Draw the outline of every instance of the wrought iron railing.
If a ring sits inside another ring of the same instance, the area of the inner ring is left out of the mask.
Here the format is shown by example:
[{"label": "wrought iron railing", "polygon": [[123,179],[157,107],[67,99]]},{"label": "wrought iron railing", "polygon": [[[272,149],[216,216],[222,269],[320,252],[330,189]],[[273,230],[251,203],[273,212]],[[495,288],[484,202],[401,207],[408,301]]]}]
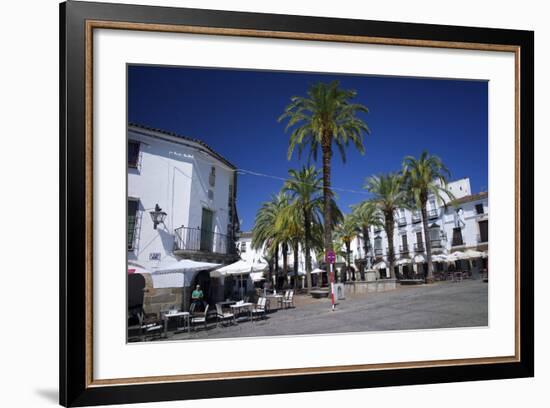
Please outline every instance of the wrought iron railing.
[{"label": "wrought iron railing", "polygon": [[420,243],[414,243],[414,251],[417,252],[424,252],[424,243],[422,242],[418,242]]},{"label": "wrought iron railing", "polygon": [[236,253],[236,248],[233,239],[227,235],[198,228],[191,228],[182,226],[174,230],[175,237],[174,246],[174,250],[195,251],[223,254],[231,254]]},{"label": "wrought iron railing", "polygon": [[412,223],[417,223],[421,221],[421,216],[420,212],[414,212],[412,215]]},{"label": "wrought iron railing", "polygon": [[437,209],[431,209],[427,212],[429,220],[430,219],[433,219],[438,217],[438,213]]},{"label": "wrought iron railing", "polygon": [[408,245],[400,245],[399,248],[399,252],[402,253],[408,253],[409,251]]},{"label": "wrought iron railing", "polygon": [[374,251],[375,256],[382,256],[383,254],[383,249],[379,248],[375,248]]},{"label": "wrought iron railing", "polygon": [[407,224],[406,218],[405,217],[401,217],[397,219],[397,222],[398,226],[406,226]]}]

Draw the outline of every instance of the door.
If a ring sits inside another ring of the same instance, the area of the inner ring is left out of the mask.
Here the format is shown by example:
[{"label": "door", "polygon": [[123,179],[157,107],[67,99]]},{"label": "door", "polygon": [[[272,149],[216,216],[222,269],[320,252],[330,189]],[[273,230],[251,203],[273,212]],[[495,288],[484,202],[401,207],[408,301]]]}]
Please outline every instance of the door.
[{"label": "door", "polygon": [[205,251],[212,252],[213,236],[212,228],[213,220],[213,213],[210,209],[203,208],[202,210],[201,231],[201,235],[200,250]]}]

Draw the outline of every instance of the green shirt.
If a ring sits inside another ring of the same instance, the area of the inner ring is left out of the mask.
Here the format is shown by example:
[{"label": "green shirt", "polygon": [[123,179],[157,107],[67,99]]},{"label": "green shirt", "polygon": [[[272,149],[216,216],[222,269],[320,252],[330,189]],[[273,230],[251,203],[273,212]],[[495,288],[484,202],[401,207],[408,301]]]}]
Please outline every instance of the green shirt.
[{"label": "green shirt", "polygon": [[202,299],[204,295],[203,294],[202,290],[194,290],[192,293],[192,299]]}]

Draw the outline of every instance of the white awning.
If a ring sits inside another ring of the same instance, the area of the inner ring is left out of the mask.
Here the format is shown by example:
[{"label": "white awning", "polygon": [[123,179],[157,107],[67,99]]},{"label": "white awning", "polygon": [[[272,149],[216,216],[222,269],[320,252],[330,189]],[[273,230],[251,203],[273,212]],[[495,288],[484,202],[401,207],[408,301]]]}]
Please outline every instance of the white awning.
[{"label": "white awning", "polygon": [[414,255],[413,262],[417,263],[421,263],[426,262],[425,258],[423,254],[419,254],[415,256]]},{"label": "white awning", "polygon": [[372,267],[375,269],[386,269],[387,267],[385,262],[384,261],[380,261],[382,262],[379,262]]},{"label": "white awning", "polygon": [[250,277],[253,282],[258,282],[266,279],[263,272],[252,272],[251,274],[250,272]]},{"label": "white awning", "polygon": [[432,261],[435,262],[446,262],[448,259],[449,258],[445,255],[443,254],[437,254],[432,257]]},{"label": "white awning", "polygon": [[210,272],[210,276],[213,278],[219,278],[227,276],[236,275],[240,275],[249,274],[253,272],[262,272],[266,270],[268,266],[266,263],[250,263],[244,260],[240,260],[232,264],[227,265]]},{"label": "white awning", "polygon": [[327,272],[325,270],[318,268],[317,268],[313,270],[312,269],[311,274],[315,274]]},{"label": "white awning", "polygon": [[400,266],[398,265],[403,265],[411,263],[411,259],[409,258],[401,258],[395,262],[395,265]]},{"label": "white awning", "polygon": [[186,259],[178,261],[172,261],[164,265],[162,264],[154,268],[151,274],[154,288],[178,288],[191,285],[194,278],[200,271],[212,269],[218,267],[220,264],[193,261],[191,260]]}]

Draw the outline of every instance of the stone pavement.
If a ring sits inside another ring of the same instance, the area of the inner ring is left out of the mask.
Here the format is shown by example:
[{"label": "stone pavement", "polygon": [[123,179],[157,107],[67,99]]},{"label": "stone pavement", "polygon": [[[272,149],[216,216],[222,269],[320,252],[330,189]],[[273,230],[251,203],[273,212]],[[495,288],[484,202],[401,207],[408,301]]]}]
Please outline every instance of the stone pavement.
[{"label": "stone pavement", "polygon": [[211,321],[205,331],[201,326],[197,331],[176,333],[169,332],[167,340],[230,338],[239,337],[339,333],[350,332],[468,327],[488,326],[488,284],[478,280],[467,280],[460,282],[441,282],[429,285],[411,286],[404,286],[389,292],[370,293],[353,296],[339,302],[335,312],[331,311],[330,299],[312,299],[304,295],[296,297],[296,308],[271,311],[264,320],[244,321],[234,325],[216,327],[215,320]]}]

